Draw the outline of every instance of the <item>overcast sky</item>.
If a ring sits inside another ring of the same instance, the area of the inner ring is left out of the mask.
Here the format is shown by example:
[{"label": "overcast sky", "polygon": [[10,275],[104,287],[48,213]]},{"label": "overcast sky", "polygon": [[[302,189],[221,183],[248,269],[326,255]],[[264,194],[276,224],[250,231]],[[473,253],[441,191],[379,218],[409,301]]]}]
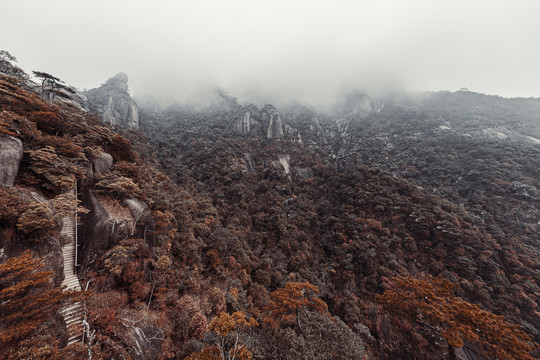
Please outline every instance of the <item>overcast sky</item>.
[{"label": "overcast sky", "polygon": [[251,91],[293,97],[311,102],[324,101],[340,90],[355,88],[373,90],[399,89],[414,90],[457,90],[463,86],[475,91],[506,96],[540,96],[540,0],[447,0],[373,0],[369,1],[267,0],[203,0],[191,1],[169,0],[17,0],[3,3],[0,27],[0,49],[8,50],[26,71],[37,70],[48,72],[79,88],[94,88],[118,72],[127,72],[132,93],[139,97],[151,94],[175,97],[194,91],[200,86],[219,85],[235,95],[242,95]]}]

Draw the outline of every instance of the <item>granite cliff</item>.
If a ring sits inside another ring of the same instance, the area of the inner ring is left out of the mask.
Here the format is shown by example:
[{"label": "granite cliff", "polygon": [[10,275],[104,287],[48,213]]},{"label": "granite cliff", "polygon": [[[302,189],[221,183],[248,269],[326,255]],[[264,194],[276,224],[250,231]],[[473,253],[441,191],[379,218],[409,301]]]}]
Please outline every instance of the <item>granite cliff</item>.
[{"label": "granite cliff", "polygon": [[107,80],[103,85],[98,88],[89,90],[84,93],[87,98],[90,111],[96,114],[106,123],[114,126],[118,126],[124,128],[138,128],[139,124],[139,113],[137,105],[130,95],[128,85],[128,77],[125,73],[120,73],[115,76]]}]

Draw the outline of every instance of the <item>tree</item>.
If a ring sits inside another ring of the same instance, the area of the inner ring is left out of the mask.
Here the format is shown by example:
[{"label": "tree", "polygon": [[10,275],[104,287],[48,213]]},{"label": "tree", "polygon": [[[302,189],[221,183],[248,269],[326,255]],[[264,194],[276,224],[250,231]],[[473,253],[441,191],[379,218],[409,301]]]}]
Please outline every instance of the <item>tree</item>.
[{"label": "tree", "polygon": [[57,220],[52,209],[45,203],[37,201],[32,201],[18,219],[17,224],[17,229],[27,234],[31,234],[33,239],[38,242],[42,240],[45,236],[53,230],[58,227]]},{"label": "tree", "polygon": [[138,197],[142,196],[142,192],[140,188],[132,179],[119,175],[116,173],[108,173],[100,176],[96,176],[96,182],[94,187],[98,193],[103,193],[113,195],[117,199],[121,197]]},{"label": "tree", "polygon": [[15,78],[19,80],[25,81],[28,79],[28,75],[19,67],[13,64],[17,61],[16,57],[12,56],[8,51],[4,50],[0,50],[0,72]]},{"label": "tree", "polygon": [[393,278],[389,283],[385,292],[376,298],[384,309],[394,314],[412,319],[419,324],[437,329],[446,339],[449,346],[460,348],[466,343],[474,343],[483,354],[503,360],[533,360],[529,353],[533,350],[532,337],[521,330],[519,326],[506,322],[503,317],[494,314],[464,300],[454,294],[460,286],[440,276],[436,278],[428,275],[420,278],[414,278],[410,276]]},{"label": "tree", "polygon": [[57,95],[61,96],[65,96],[64,92],[67,92],[73,94],[76,92],[69,87],[63,85],[63,81],[56,77],[47,73],[38,71],[33,71],[34,76],[41,79],[41,94],[44,99],[49,99],[49,103],[51,106],[54,100]]},{"label": "tree", "polygon": [[37,175],[43,182],[43,187],[55,192],[64,192],[73,189],[76,179],[84,178],[84,168],[80,165],[64,157],[60,157],[52,146],[45,146],[35,150],[29,150],[28,153],[30,161],[30,170]]},{"label": "tree", "polygon": [[277,326],[279,322],[289,325],[296,321],[301,332],[305,335],[301,325],[299,315],[301,310],[307,314],[307,310],[313,311],[325,314],[328,313],[327,304],[317,296],[319,289],[315,286],[307,282],[300,283],[296,282],[288,282],[284,288],[277,290],[270,294],[271,300],[265,309],[268,314],[264,317],[264,321],[271,326]]},{"label": "tree", "polygon": [[22,340],[39,332],[40,327],[50,321],[64,303],[77,299],[78,294],[71,292],[63,292],[61,288],[55,287],[51,280],[52,272],[44,270],[45,266],[41,259],[33,257],[30,251],[25,251],[21,256],[11,258],[0,265],[0,358],[3,352],[15,347]]},{"label": "tree", "polygon": [[253,318],[246,320],[246,315],[239,311],[232,314],[223,312],[209,324],[208,329],[214,341],[214,345],[206,345],[202,350],[187,357],[186,360],[248,360],[252,359],[252,354],[245,344],[247,342],[246,335],[248,329],[258,325],[257,321]]}]

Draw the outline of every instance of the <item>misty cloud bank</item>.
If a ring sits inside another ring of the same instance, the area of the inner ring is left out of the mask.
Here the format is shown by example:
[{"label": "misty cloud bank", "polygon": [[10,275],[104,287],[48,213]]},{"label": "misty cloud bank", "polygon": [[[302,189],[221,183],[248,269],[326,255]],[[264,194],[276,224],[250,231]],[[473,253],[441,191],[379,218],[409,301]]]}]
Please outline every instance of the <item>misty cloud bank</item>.
[{"label": "misty cloud bank", "polygon": [[6,4],[9,13],[24,16],[25,22],[14,16],[7,16],[0,25],[0,31],[5,34],[1,46],[19,58],[21,66],[28,71],[39,70],[51,73],[80,88],[92,88],[121,71],[129,74],[131,91],[137,98],[183,99],[203,88],[218,86],[241,99],[260,97],[277,100],[293,98],[310,104],[328,104],[339,93],[353,89],[375,92],[398,90],[456,90],[464,86],[474,91],[505,96],[539,96],[540,62],[540,23],[535,19],[540,10],[540,3],[530,0],[509,2],[487,1],[328,1],[160,1],[96,1],[83,3],[64,0],[48,2],[33,0]]}]

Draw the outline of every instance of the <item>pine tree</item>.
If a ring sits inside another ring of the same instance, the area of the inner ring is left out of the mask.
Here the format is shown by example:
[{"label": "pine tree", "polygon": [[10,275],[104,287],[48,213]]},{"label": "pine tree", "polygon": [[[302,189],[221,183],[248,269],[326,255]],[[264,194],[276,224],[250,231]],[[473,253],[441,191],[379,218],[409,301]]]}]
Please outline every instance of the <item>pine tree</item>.
[{"label": "pine tree", "polygon": [[45,270],[43,261],[38,258],[33,258],[31,252],[27,250],[20,256],[11,258],[0,265],[0,357],[2,357],[2,352],[14,347],[22,340],[38,332],[41,326],[50,321],[64,303],[74,299],[79,295],[72,292],[63,292],[61,288],[55,287],[51,280],[52,272]]},{"label": "pine tree", "polygon": [[501,316],[496,315],[464,300],[454,294],[459,289],[459,285],[441,277],[424,276],[420,278],[408,277],[395,277],[389,282],[387,290],[376,298],[383,308],[394,314],[415,320],[419,324],[438,329],[445,338],[450,346],[460,348],[466,343],[474,343],[481,352],[487,356],[497,358],[501,360],[533,360],[529,353],[533,350],[532,337],[521,330],[519,326],[509,323]]},{"label": "pine tree", "polygon": [[324,314],[328,314],[327,304],[317,296],[319,289],[315,286],[307,282],[300,283],[296,282],[288,282],[284,288],[277,290],[270,294],[271,299],[270,303],[266,306],[266,310],[267,314],[263,321],[272,326],[277,326],[280,322],[289,325],[296,322],[301,332],[304,333],[300,321],[300,310],[305,312],[308,310],[318,312]]},{"label": "pine tree", "polygon": [[253,358],[251,351],[246,346],[246,333],[247,329],[258,325],[257,321],[253,318],[246,320],[246,315],[239,311],[232,314],[224,312],[212,320],[208,327],[208,330],[214,341],[214,345],[204,347],[201,351],[192,354],[185,359],[187,360],[249,360]]}]

